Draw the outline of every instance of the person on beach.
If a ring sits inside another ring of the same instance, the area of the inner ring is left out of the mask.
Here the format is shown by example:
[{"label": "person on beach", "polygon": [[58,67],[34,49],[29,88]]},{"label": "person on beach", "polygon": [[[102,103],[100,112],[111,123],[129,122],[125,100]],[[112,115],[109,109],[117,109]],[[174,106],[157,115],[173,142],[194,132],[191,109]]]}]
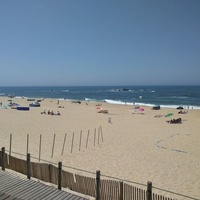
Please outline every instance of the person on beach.
[{"label": "person on beach", "polygon": [[41,114],[46,114],[46,113],[45,109],[42,113],[41,111]]}]

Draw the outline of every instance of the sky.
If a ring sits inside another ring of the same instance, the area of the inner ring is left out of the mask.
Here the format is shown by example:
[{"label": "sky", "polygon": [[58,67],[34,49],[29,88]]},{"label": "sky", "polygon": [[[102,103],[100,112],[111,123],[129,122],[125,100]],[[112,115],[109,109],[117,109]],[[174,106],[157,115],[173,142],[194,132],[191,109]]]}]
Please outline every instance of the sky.
[{"label": "sky", "polygon": [[133,85],[200,85],[200,0],[99,0],[6,0],[0,0],[0,86],[96,86]]}]

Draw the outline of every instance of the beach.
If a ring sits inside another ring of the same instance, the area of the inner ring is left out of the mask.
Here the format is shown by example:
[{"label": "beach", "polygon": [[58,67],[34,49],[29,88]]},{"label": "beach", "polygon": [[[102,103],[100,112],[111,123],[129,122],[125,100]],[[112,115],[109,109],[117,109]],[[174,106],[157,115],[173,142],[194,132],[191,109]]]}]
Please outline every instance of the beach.
[{"label": "beach", "polygon": [[[9,150],[10,144],[10,134],[12,134],[12,151],[26,155],[27,151],[27,133],[29,136],[29,148],[28,150],[32,157],[39,158],[40,137],[41,139],[41,160],[45,160],[56,163],[61,160],[63,165],[81,169],[95,173],[99,169],[101,174],[145,184],[149,181],[156,187],[197,198],[200,198],[200,148],[199,144],[200,138],[199,132],[200,128],[200,110],[190,109],[186,109],[187,114],[178,114],[178,110],[174,108],[163,108],[153,111],[151,107],[143,106],[144,111],[135,110],[133,105],[117,105],[107,103],[87,102],[82,101],[80,103],[64,100],[50,99],[44,98],[40,103],[42,107],[30,107],[30,111],[22,111],[10,108],[6,109],[0,109],[0,128],[1,133],[0,146]],[[31,102],[26,99],[20,98],[12,98],[13,102],[20,104],[22,106],[28,106]],[[182,124],[172,124],[165,121],[176,118],[182,118]],[[77,170],[64,168],[64,170],[87,176],[91,175]],[[0,97],[0,102],[7,106],[9,97]],[[61,115],[47,115],[48,110],[57,113],[58,110]],[[108,113],[98,113],[100,108],[108,110]],[[173,115],[169,117],[164,116],[171,112]],[[64,137],[66,136],[66,141],[63,149]],[[54,148],[52,151],[53,141],[55,136]],[[72,144],[73,132],[74,134],[73,147]],[[47,114],[40,114],[45,110]],[[13,153],[13,156],[22,157]]]}]

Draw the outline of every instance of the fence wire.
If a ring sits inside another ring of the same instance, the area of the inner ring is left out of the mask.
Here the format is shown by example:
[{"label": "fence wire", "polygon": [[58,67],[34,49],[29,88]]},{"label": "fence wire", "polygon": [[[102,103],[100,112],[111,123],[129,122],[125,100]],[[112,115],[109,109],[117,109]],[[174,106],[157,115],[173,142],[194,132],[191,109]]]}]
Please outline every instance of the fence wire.
[{"label": "fence wire", "polygon": [[[189,199],[196,200],[200,200],[200,198],[196,199],[198,198],[191,197],[183,194],[181,194],[171,191],[167,190],[153,186],[152,187],[152,188],[165,192],[177,195],[178,196],[184,197]],[[101,176],[103,176],[107,178],[113,179],[124,182],[135,184],[142,186],[146,186],[144,187],[148,186],[145,184],[132,181],[119,178],[114,177],[112,176],[101,174]],[[94,175],[96,175],[96,173],[86,170],[78,168],[65,165],[62,166],[64,167],[75,170],[87,173]],[[53,162],[42,159],[40,159],[42,161],[47,163],[52,164],[57,166],[58,164]],[[26,157],[26,155],[12,151],[11,152],[11,153],[15,153],[14,154]],[[37,160],[39,159],[37,157],[36,157],[30,157]],[[5,150],[6,152],[10,152],[11,151]]]}]

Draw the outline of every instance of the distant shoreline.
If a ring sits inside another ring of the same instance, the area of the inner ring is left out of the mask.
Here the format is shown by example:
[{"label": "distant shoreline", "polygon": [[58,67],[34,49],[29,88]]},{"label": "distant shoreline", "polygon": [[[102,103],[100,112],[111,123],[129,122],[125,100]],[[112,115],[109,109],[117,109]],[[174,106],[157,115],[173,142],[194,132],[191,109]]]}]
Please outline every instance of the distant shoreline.
[{"label": "distant shoreline", "polygon": [[[130,103],[132,102],[120,102],[109,100],[102,101],[88,100],[73,99],[57,98],[51,98],[35,97],[22,97],[18,96],[11,98],[10,98],[6,96],[0,96],[0,98],[7,98],[12,100],[13,99],[33,99],[37,100],[42,99],[51,100],[68,101],[66,102],[78,101],[85,102],[102,103],[106,103],[116,105],[123,105],[132,106],[136,105],[148,107],[152,107],[156,105],[154,104],[148,104],[136,102]],[[186,105],[181,105],[183,108],[184,109],[191,110],[189,109],[200,110],[200,106]],[[161,109],[164,108],[176,108],[180,106],[180,105],[160,105]]]},{"label": "distant shoreline", "polygon": [[26,86],[22,87],[10,87],[6,88],[4,87],[0,87],[0,97],[7,97],[8,95],[12,95],[16,98],[44,98],[64,100],[71,101],[75,100],[95,102],[105,102],[111,104],[119,104],[123,105],[125,104],[129,105],[138,104],[144,106],[152,107],[156,105],[159,105],[164,108],[175,108],[181,106],[186,109],[190,108],[191,109],[200,109],[200,86],[189,86],[185,87],[175,86],[101,86],[79,86],[71,86],[67,87],[63,86],[57,86],[33,87]]}]

